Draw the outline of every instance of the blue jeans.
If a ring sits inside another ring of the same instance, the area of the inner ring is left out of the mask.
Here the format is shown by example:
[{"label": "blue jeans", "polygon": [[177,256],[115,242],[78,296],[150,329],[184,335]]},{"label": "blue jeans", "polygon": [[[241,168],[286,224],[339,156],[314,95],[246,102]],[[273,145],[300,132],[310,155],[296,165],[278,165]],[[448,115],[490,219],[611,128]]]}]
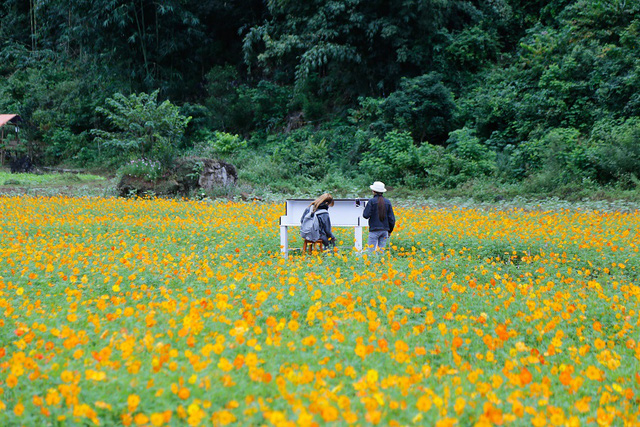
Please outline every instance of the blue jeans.
[{"label": "blue jeans", "polygon": [[368,242],[368,250],[371,252],[379,248],[381,249],[385,247],[389,235],[388,231],[384,230],[378,230],[376,231],[369,231]]}]

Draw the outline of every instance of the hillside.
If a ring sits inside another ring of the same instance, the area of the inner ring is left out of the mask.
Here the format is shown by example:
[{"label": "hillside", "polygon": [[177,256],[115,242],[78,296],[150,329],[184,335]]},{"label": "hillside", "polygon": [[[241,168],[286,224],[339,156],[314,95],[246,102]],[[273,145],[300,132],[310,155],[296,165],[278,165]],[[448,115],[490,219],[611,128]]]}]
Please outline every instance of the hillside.
[{"label": "hillside", "polygon": [[[195,154],[219,157],[238,165],[243,183],[280,192],[345,190],[376,179],[411,192],[426,188],[443,192],[469,191],[493,185],[495,193],[550,194],[606,190],[635,191],[640,178],[640,3],[626,1],[438,1],[378,0],[245,2],[172,0],[166,2],[106,0],[89,2],[7,0],[0,14],[0,111],[22,115],[21,140],[39,165],[69,165],[114,171],[139,158],[158,163],[161,174],[176,157]],[[130,168],[120,173],[151,173]]]}]

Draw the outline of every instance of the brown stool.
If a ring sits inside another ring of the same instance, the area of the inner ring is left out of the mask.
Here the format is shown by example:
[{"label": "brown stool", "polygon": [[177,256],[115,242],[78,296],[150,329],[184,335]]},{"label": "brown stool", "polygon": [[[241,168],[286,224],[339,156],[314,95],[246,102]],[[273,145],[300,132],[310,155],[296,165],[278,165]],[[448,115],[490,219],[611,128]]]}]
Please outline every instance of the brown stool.
[{"label": "brown stool", "polygon": [[305,239],[303,245],[303,253],[312,253],[313,250],[316,250],[314,245],[318,245],[318,247],[317,251],[321,251],[322,249],[323,241],[321,240],[315,241],[310,241]]}]

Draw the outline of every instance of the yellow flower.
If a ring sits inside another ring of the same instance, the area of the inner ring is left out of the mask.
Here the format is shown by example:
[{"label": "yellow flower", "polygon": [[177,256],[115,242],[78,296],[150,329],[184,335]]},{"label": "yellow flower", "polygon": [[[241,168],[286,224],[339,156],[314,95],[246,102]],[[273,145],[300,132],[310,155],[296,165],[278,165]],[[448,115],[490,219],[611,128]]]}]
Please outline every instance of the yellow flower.
[{"label": "yellow flower", "polygon": [[149,423],[149,417],[142,413],[138,413],[134,418],[134,422],[138,425],[144,425]]},{"label": "yellow flower", "polygon": [[20,402],[18,402],[15,406],[13,411],[16,416],[21,417],[24,412],[24,405]]},{"label": "yellow flower", "polygon": [[586,377],[590,379],[596,381],[603,381],[604,379],[604,372],[596,367],[592,365],[590,365],[587,369],[585,373]]},{"label": "yellow flower", "polygon": [[232,370],[233,368],[233,364],[230,363],[226,358],[222,357],[218,363],[218,368],[225,372],[228,372]]},{"label": "yellow flower", "polygon": [[422,412],[426,412],[429,411],[432,406],[432,402],[431,398],[427,395],[423,395],[418,398],[416,405],[417,409]]},{"label": "yellow flower", "polygon": [[140,403],[140,397],[136,394],[130,394],[127,399],[127,404],[129,412],[134,412],[137,408]]}]

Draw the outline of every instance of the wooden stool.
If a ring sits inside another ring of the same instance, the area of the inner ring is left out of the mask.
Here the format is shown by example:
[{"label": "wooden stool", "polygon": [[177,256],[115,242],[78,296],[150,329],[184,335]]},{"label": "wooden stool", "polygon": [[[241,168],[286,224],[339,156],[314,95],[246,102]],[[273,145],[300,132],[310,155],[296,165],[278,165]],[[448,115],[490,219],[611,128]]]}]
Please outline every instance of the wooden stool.
[{"label": "wooden stool", "polygon": [[316,242],[310,241],[305,239],[303,245],[303,253],[312,253],[313,250],[315,250],[315,245],[319,245],[317,251],[321,251],[322,249],[323,242],[322,240],[314,241]]}]

